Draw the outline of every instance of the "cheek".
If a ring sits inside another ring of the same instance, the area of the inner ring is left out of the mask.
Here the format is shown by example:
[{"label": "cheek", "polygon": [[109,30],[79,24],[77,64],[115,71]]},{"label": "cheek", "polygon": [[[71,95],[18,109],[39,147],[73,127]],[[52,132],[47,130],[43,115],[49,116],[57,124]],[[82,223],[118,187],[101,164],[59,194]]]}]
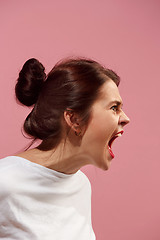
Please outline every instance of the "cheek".
[{"label": "cheek", "polygon": [[109,140],[113,133],[116,129],[118,124],[118,119],[116,115],[111,111],[105,111],[100,109],[95,111],[92,117],[92,119],[88,126],[85,136],[86,136],[86,139],[85,139],[88,144],[94,144],[95,147],[98,146],[102,148],[107,141]]},{"label": "cheek", "polygon": [[110,135],[111,130],[109,129],[112,127],[108,126],[107,126],[106,122],[105,124],[101,122],[97,122],[99,123],[95,123],[91,125],[90,126],[87,133],[88,139],[91,144],[98,145],[103,143],[104,144],[107,140]]},{"label": "cheek", "polygon": [[102,119],[100,117],[99,120],[92,122],[91,127],[93,135],[97,138],[98,141],[98,138],[103,138],[105,139],[111,136],[117,127],[118,123],[118,120],[114,117],[108,117],[107,119],[107,117]]}]

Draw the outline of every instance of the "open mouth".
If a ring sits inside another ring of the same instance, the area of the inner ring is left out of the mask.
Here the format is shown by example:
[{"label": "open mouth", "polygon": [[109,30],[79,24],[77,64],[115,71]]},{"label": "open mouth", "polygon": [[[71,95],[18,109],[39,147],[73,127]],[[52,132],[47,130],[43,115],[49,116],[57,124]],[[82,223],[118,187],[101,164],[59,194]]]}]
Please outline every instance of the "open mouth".
[{"label": "open mouth", "polygon": [[112,157],[113,158],[114,158],[114,154],[112,150],[112,148],[111,148],[113,143],[116,138],[122,136],[122,135],[124,131],[123,130],[119,132],[114,135],[110,140],[108,144],[108,146],[109,152]]}]

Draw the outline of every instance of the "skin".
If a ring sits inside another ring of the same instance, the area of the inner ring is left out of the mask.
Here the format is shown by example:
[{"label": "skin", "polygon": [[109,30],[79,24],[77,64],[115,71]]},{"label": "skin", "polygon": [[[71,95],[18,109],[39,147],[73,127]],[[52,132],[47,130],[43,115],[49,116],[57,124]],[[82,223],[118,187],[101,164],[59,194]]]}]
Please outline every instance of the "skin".
[{"label": "skin", "polygon": [[[108,144],[110,139],[118,132],[122,130],[125,125],[129,123],[129,118],[125,114],[122,109],[122,101],[117,85],[111,80],[107,80],[100,89],[100,93],[99,97],[92,106],[91,117],[90,121],[87,127],[81,127],[80,120],[79,116],[73,112],[67,111],[64,112],[64,135],[62,140],[58,147],[49,151],[42,151],[36,148],[28,150],[24,152],[17,155],[18,156],[28,159],[28,160],[39,164],[43,166],[66,174],[72,174],[76,172],[83,166],[90,164],[94,165],[104,170],[108,170],[112,157],[108,150]],[[75,131],[81,135],[79,136],[75,136]],[[66,134],[69,127],[70,130],[66,137]],[[119,102],[118,106],[115,101]],[[63,144],[65,139],[65,145]]]}]

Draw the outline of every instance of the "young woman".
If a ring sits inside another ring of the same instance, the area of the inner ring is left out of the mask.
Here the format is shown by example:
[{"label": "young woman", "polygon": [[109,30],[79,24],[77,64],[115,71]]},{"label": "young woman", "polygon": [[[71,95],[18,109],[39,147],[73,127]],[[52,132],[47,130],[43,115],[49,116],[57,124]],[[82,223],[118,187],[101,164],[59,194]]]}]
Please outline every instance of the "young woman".
[{"label": "young woman", "polygon": [[29,59],[24,65],[21,71],[15,88],[16,96],[20,103],[26,106],[33,106],[32,112],[28,115],[24,123],[24,131],[35,140],[38,139],[42,140],[39,146],[25,151],[14,156],[9,156],[0,160],[0,239],[33,240],[92,240],[96,238],[92,228],[91,217],[91,190],[90,183],[86,176],[80,171],[81,167],[88,164],[94,165],[104,170],[108,169],[114,156],[111,146],[113,141],[123,133],[123,127],[130,121],[121,108],[123,104],[118,89],[120,78],[116,73],[104,67],[91,59],[76,58],[74,59],[66,59],[56,64],[46,77],[44,66],[37,59]]}]

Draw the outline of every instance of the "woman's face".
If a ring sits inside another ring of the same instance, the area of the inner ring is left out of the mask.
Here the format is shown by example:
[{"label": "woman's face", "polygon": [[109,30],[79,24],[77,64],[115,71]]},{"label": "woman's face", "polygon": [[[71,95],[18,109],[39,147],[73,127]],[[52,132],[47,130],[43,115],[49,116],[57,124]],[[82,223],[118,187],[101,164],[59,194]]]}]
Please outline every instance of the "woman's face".
[{"label": "woman's face", "polygon": [[117,85],[111,80],[109,80],[104,83],[102,87],[100,96],[92,106],[92,116],[89,124],[82,138],[82,144],[81,146],[83,150],[89,157],[90,163],[106,171],[109,167],[110,162],[114,156],[112,151],[109,147],[111,138],[117,134],[115,133],[121,132],[126,124],[129,123],[129,119],[122,110],[122,102]]}]

